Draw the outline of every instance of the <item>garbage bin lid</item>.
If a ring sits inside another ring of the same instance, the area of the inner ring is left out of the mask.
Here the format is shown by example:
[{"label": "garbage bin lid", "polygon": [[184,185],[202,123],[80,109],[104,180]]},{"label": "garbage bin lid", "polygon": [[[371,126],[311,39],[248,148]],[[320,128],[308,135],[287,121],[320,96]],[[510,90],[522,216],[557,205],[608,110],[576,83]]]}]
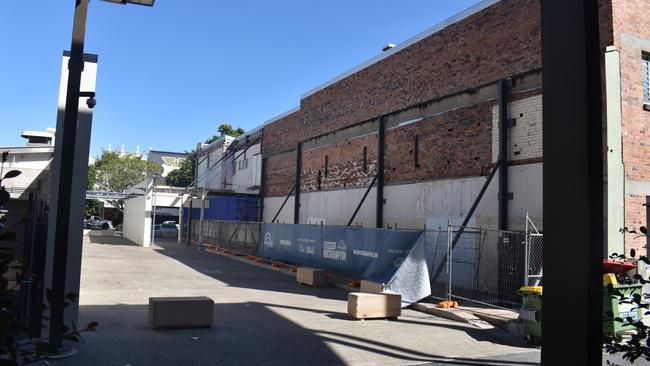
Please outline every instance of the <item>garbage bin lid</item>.
[{"label": "garbage bin lid", "polygon": [[520,288],[520,292],[524,293],[535,294],[542,294],[542,286],[525,286]]}]

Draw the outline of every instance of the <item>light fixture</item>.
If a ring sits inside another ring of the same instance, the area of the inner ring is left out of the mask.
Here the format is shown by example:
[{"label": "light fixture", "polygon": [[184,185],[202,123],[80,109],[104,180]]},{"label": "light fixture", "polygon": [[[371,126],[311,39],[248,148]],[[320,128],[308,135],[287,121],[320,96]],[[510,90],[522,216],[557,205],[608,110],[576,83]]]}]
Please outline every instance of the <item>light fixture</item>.
[{"label": "light fixture", "polygon": [[104,1],[122,4],[133,4],[137,5],[150,6],[150,7],[154,5],[155,0],[104,0]]}]

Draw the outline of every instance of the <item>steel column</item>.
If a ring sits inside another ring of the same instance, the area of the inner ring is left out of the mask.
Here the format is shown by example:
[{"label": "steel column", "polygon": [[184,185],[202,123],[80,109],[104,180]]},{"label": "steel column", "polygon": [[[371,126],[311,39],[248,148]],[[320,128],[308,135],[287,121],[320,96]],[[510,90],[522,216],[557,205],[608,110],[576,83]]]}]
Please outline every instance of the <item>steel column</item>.
[{"label": "steel column", "polygon": [[299,224],[300,202],[301,163],[302,149],[302,143],[298,143],[296,150],[296,172],[295,181],[294,212],[294,224]]},{"label": "steel column", "polygon": [[509,187],[508,176],[508,130],[509,126],[508,119],[508,92],[512,84],[511,80],[506,79],[498,81],[499,107],[499,163],[500,161],[499,176],[498,205],[498,228],[501,230],[508,230],[508,207],[510,196],[508,191]]},{"label": "steel column", "polygon": [[[603,134],[601,71],[602,56],[599,35],[599,2],[592,0],[559,1],[543,0],[541,4],[542,53],[544,98],[543,103],[544,166],[543,185],[544,246],[543,267],[547,270],[544,274],[544,334],[542,352],[542,365],[559,365],[567,363],[567,324],[571,325],[570,347],[571,365],[602,365],[602,306],[603,302],[602,263],[604,249]],[[571,258],[571,265],[567,266],[567,258]]]},{"label": "steel column", "polygon": [[385,127],[386,117],[382,115],[379,119],[378,136],[378,151],[376,179],[377,190],[376,191],[376,228],[383,228],[384,195],[384,168],[385,146]]}]

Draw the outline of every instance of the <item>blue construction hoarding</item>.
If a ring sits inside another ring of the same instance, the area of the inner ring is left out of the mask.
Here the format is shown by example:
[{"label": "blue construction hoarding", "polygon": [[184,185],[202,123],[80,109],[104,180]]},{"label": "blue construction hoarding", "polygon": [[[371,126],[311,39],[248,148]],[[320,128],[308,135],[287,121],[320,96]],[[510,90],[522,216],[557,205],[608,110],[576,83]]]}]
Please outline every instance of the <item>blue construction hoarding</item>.
[{"label": "blue construction hoarding", "polygon": [[359,278],[367,279],[380,283],[388,283],[394,275],[422,235],[422,231],[402,231],[353,227],[283,224],[263,224],[262,229],[262,237],[261,250],[264,257],[305,266],[315,267],[347,274]]}]

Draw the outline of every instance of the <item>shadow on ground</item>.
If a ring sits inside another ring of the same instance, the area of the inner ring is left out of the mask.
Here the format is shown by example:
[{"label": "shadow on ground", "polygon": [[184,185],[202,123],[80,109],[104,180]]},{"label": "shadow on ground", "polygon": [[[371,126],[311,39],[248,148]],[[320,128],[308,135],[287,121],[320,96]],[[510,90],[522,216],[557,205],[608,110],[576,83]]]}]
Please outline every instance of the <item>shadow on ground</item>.
[{"label": "shadow on ground", "polygon": [[[348,296],[342,291],[335,288],[319,288],[317,292],[309,286],[299,285],[294,281],[288,281],[289,277],[284,274],[244,263],[215,254],[203,251],[173,242],[159,242],[155,245],[161,248],[153,249],[163,255],[171,258],[198,272],[218,280],[230,286],[244,288],[314,296],[327,299],[346,300]],[[260,277],[264,277],[265,281],[260,281]],[[206,262],[206,257],[213,259]]]},{"label": "shadow on ground", "polygon": [[92,235],[88,235],[88,242],[96,244],[113,245],[136,246],[140,246],[135,243],[125,238],[118,236],[112,236]]},{"label": "shadow on ground", "polygon": [[339,332],[306,329],[278,314],[273,309],[279,305],[253,302],[215,305],[215,325],[211,328],[168,330],[152,330],[147,323],[147,305],[82,306],[81,312],[82,316],[81,323],[96,321],[100,324],[96,333],[85,334],[85,343],[79,347],[79,353],[70,359],[53,361],[54,365],[246,365],[340,365],[345,363],[332,348],[334,344],[389,357],[401,364],[462,365],[538,365],[537,361],[530,361],[531,356],[524,357],[520,360],[505,359],[501,356],[477,359],[461,358],[445,358],[435,354],[420,352],[386,343]]},{"label": "shadow on ground", "polygon": [[[286,275],[274,271],[243,263],[215,254],[203,251],[174,242],[163,242],[156,244],[163,249],[155,249],[159,253],[174,259],[197,271],[234,287],[280,292],[314,296],[321,298],[347,301],[347,292],[337,288],[319,288],[318,291],[308,286],[300,285]],[[476,340],[517,347],[532,348],[525,340],[516,338],[499,329],[489,330],[478,329],[468,325],[454,322],[433,323],[400,317],[397,322],[430,327],[434,329],[440,327],[464,331],[471,337]],[[271,307],[283,308],[324,314],[325,319],[335,319],[343,321],[352,321],[347,313],[323,311],[318,309],[272,304],[261,304]],[[206,261],[204,256],[209,256],[215,261]],[[206,267],[206,263],[213,263],[213,265]],[[266,279],[260,282],[261,277]]]}]

